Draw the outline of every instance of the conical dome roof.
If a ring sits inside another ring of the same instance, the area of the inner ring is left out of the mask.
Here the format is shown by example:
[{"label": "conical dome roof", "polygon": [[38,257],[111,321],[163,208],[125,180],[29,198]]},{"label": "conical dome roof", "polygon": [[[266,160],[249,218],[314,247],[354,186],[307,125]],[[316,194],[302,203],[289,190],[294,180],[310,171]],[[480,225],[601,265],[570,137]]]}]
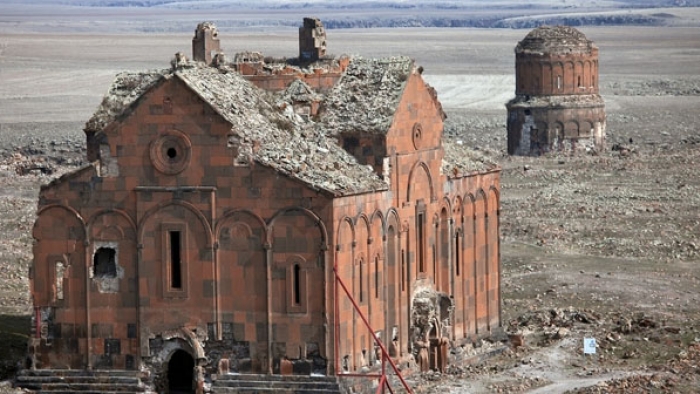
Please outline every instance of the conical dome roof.
[{"label": "conical dome roof", "polygon": [[516,47],[516,53],[521,53],[526,52],[530,53],[551,54],[584,53],[590,53],[595,46],[592,41],[588,40],[585,35],[575,28],[567,26],[540,26],[529,33]]}]

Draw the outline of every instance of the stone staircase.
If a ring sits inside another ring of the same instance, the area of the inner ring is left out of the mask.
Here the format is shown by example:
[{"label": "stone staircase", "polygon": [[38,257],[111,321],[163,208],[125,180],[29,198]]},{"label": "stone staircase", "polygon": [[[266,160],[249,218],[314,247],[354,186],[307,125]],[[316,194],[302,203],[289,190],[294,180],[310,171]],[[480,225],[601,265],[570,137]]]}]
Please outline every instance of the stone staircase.
[{"label": "stone staircase", "polygon": [[226,394],[233,393],[242,394],[265,393],[296,394],[341,394],[340,388],[336,377],[332,376],[281,375],[232,374],[219,375],[217,380],[212,383],[211,392],[214,394]]},{"label": "stone staircase", "polygon": [[18,373],[15,379],[15,386],[30,390],[37,393],[58,394],[82,393],[107,394],[130,393],[145,393],[146,389],[136,371],[114,370],[95,370],[91,371],[83,370],[41,369],[37,370],[23,370]]}]

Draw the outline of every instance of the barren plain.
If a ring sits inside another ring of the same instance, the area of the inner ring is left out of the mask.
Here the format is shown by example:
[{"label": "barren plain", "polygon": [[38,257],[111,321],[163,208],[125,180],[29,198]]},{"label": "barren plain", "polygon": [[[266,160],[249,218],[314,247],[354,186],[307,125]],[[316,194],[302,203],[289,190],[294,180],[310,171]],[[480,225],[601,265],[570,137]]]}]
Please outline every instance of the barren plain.
[{"label": "barren plain", "polygon": [[[413,377],[418,392],[487,393],[598,393],[697,392],[700,383],[700,179],[697,172],[700,161],[700,28],[590,27],[580,29],[600,47],[601,90],[607,105],[607,148],[602,152],[575,156],[507,157],[504,103],[514,94],[514,46],[528,30],[492,29],[395,29],[329,30],[329,52],[359,54],[368,57],[408,55],[425,68],[425,79],[436,87],[448,117],[444,132],[492,155],[503,168],[501,217],[504,329],[524,337],[524,346],[510,349],[478,365],[450,369],[449,373]],[[29,329],[28,271],[31,259],[33,222],[39,185],[84,163],[82,128],[118,71],[168,67],[175,51],[189,52],[191,34],[13,34],[0,32],[0,280],[0,375],[7,377],[22,358]],[[296,28],[251,31],[220,32],[225,53],[256,49],[272,56],[296,56]],[[597,355],[583,357],[583,337],[597,339]],[[484,342],[483,349],[497,346]]]}]

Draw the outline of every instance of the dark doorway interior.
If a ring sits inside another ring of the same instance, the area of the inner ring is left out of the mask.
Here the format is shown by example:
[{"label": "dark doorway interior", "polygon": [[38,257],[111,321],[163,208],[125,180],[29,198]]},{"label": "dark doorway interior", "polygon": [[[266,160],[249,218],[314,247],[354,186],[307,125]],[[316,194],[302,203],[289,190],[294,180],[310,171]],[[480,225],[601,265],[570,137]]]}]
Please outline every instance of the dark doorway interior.
[{"label": "dark doorway interior", "polygon": [[194,360],[188,353],[182,350],[177,350],[172,356],[168,364],[168,386],[170,394],[178,394],[193,393],[193,382]]}]

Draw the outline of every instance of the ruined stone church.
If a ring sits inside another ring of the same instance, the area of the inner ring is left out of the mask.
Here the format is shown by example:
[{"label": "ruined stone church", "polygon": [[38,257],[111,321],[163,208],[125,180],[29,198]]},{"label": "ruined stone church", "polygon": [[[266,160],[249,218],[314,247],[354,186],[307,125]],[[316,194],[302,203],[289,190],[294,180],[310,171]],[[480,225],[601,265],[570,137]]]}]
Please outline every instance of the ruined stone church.
[{"label": "ruined stone church", "polygon": [[307,18],[299,33],[299,58],[273,59],[256,52],[240,52],[229,59],[220,48],[217,28],[208,22],[198,25],[192,43],[192,58],[177,53],[168,69],[119,74],[85,129],[89,165],[42,186],[34,230],[34,258],[30,276],[34,315],[25,385],[42,371],[75,370],[107,370],[140,377],[140,387],[159,392],[217,392],[217,381],[230,372],[242,374],[339,376],[376,371],[385,354],[403,369],[443,368],[450,361],[447,350],[493,335],[501,326],[501,296],[499,250],[499,167],[442,134],[445,115],[435,93],[409,58],[399,57],[371,60],[355,56],[326,56],[326,33],[320,20]]}]

